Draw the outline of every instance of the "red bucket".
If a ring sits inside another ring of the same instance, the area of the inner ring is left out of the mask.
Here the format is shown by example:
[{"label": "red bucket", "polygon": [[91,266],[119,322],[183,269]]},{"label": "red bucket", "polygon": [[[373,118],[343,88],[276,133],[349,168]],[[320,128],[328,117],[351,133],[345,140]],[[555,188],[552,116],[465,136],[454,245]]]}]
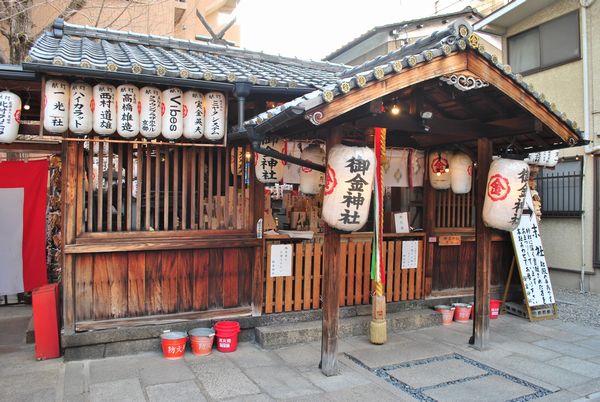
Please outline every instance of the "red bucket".
[{"label": "red bucket", "polygon": [[451,305],[456,308],[456,310],[454,316],[454,321],[462,323],[466,323],[470,320],[469,319],[471,313],[472,307],[470,304],[460,303],[455,303]]},{"label": "red bucket", "polygon": [[221,352],[227,353],[235,351],[237,347],[238,335],[240,331],[240,323],[233,321],[222,321],[215,324],[214,328],[216,332],[217,344],[217,349]]},{"label": "red bucket", "polygon": [[491,299],[490,302],[490,319],[497,319],[499,314],[501,304],[501,300]]},{"label": "red bucket", "polygon": [[449,325],[451,324],[454,317],[455,311],[455,307],[450,306],[446,305],[437,305],[434,307],[435,311],[436,311],[442,314],[442,324],[445,325]]},{"label": "red bucket", "polygon": [[198,356],[202,356],[210,354],[215,334],[214,330],[211,328],[197,328],[189,331],[190,341],[192,349],[192,353]]},{"label": "red bucket", "polygon": [[185,352],[187,340],[187,335],[183,332],[167,332],[162,334],[161,335],[161,342],[164,358],[170,360],[174,360],[183,358]]}]

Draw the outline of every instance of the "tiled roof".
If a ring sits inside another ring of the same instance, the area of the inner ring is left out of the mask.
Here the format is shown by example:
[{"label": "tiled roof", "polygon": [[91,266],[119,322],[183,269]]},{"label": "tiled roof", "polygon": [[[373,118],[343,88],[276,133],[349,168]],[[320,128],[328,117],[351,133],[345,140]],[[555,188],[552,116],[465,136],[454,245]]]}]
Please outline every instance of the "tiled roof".
[{"label": "tiled roof", "polygon": [[25,65],[51,65],[68,68],[103,70],[112,73],[123,73],[231,83],[236,82],[247,82],[259,86],[291,88],[320,88],[336,80],[335,75],[347,66],[327,62],[309,61],[266,54],[233,47],[165,37],[69,24],[57,19],[54,24],[52,31],[43,33],[33,45],[25,61]]}]

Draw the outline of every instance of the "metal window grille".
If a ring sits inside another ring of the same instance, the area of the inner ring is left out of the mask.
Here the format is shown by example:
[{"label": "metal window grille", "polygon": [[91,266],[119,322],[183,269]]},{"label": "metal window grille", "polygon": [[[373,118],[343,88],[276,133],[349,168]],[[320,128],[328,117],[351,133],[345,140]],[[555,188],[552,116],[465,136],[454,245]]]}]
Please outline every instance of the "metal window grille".
[{"label": "metal window grille", "polygon": [[576,217],[581,216],[582,210],[582,181],[583,177],[582,166],[582,161],[578,160],[572,160],[559,163],[553,171],[544,167],[536,179],[537,185],[537,190],[540,196],[542,205],[542,217]]}]

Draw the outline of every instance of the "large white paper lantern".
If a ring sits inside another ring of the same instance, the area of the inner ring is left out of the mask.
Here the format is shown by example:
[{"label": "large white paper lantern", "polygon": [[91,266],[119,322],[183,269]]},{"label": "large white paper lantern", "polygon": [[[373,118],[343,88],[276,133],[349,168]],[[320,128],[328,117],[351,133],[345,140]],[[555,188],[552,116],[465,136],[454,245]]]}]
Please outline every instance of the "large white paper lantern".
[{"label": "large white paper lantern", "polygon": [[[319,193],[320,189],[324,184],[324,173],[305,167],[300,167],[300,180],[299,189],[301,193],[311,195]],[[310,145],[301,152],[301,159],[321,165],[325,165],[325,151],[318,145]]]},{"label": "large white paper lantern", "polygon": [[452,191],[456,194],[466,194],[471,191],[472,181],[472,160],[467,154],[461,152],[453,154],[450,158],[450,175]]},{"label": "large white paper lantern", "polygon": [[184,92],[183,99],[183,137],[190,139],[198,139],[203,136],[204,124],[204,95],[198,91],[192,90]]},{"label": "large white paper lantern", "polygon": [[169,140],[174,140],[180,138],[183,133],[183,92],[178,88],[170,88],[162,92],[162,104],[161,108],[162,114],[162,136]]},{"label": "large white paper lantern", "polygon": [[140,131],[141,135],[147,138],[157,138],[161,133],[162,126],[161,109],[161,92],[158,88],[146,86],[140,89]]},{"label": "large white paper lantern", "polygon": [[445,190],[451,188],[450,166],[449,161],[451,154],[450,152],[441,150],[434,150],[429,153],[428,167],[430,183],[433,188],[437,190]]},{"label": "large white paper lantern", "polygon": [[92,130],[93,126],[92,103],[93,97],[92,86],[83,82],[75,82],[70,85],[69,125],[69,129],[73,134],[84,135],[89,134]]},{"label": "large white paper lantern", "polygon": [[93,129],[96,134],[104,136],[107,136],[115,133],[116,129],[116,89],[113,85],[102,83],[93,86],[93,106],[92,110],[93,114]]},{"label": "large white paper lantern", "polygon": [[322,215],[324,221],[333,228],[345,231],[356,231],[363,227],[367,221],[368,217],[374,179],[375,165],[375,156],[373,150],[367,147],[354,147],[338,144],[328,151],[327,166]]},{"label": "large white paper lantern", "polygon": [[489,227],[507,231],[513,231],[519,224],[521,217],[528,184],[529,172],[529,168],[527,163],[523,161],[499,158],[491,163],[488,177],[485,198],[482,215],[485,225]]},{"label": "large white paper lantern", "polygon": [[205,97],[205,111],[204,132],[204,136],[211,141],[216,141],[221,139],[225,136],[226,128],[225,113],[227,105],[226,104],[226,98],[224,94],[219,92],[208,92]]},{"label": "large white paper lantern", "polygon": [[50,133],[57,134],[61,134],[66,132],[69,126],[68,115],[69,117],[69,84],[63,80],[47,80],[45,86],[44,109],[44,129]]},{"label": "large white paper lantern", "polygon": [[[275,158],[256,153],[255,158],[255,171],[256,177],[261,183],[270,184],[278,183],[282,180],[284,171],[284,165],[282,161]],[[261,142],[261,147],[274,150],[281,153],[285,153],[286,145],[285,141],[274,137],[270,137]]]},{"label": "large white paper lantern", "polygon": [[0,143],[11,143],[16,139],[19,131],[22,101],[19,96],[9,91],[2,91],[0,94]]},{"label": "large white paper lantern", "polygon": [[117,133],[124,138],[135,138],[139,133],[139,122],[140,104],[139,89],[135,86],[131,84],[125,84],[117,87]]}]

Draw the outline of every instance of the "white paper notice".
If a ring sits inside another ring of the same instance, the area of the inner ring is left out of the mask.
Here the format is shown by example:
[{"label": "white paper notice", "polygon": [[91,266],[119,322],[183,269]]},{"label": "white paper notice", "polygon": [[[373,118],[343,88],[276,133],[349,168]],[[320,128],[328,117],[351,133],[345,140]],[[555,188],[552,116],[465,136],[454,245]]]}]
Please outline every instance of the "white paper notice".
[{"label": "white paper notice", "polygon": [[284,245],[281,244],[277,245],[272,245],[271,248],[270,269],[271,277],[290,276],[292,275],[292,259],[293,249],[291,244],[286,244]]},{"label": "white paper notice", "polygon": [[409,233],[410,229],[408,223],[408,213],[406,212],[402,212],[398,213],[395,213],[394,216],[395,229],[396,233]]},{"label": "white paper notice", "polygon": [[409,241],[402,241],[402,256],[401,269],[412,269],[418,267],[419,251],[419,241],[415,240]]}]

